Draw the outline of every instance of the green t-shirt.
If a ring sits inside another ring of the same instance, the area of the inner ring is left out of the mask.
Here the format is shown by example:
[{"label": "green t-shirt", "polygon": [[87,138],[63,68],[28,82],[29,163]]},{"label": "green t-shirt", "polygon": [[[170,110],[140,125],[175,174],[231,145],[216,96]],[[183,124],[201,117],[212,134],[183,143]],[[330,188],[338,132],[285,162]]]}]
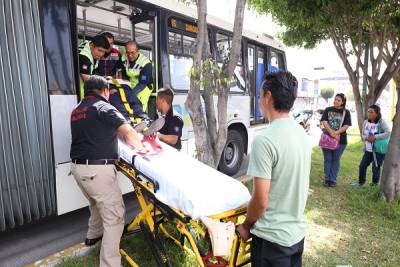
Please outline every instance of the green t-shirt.
[{"label": "green t-shirt", "polygon": [[249,165],[247,173],[251,176],[271,180],[268,207],[264,214],[259,218],[251,229],[251,233],[261,238],[280,245],[288,247],[297,243],[305,237],[305,220],[304,211],[308,194],[311,158],[311,145],[308,137],[302,127],[291,118],[275,119],[268,127],[255,137],[252,144],[252,148]]}]

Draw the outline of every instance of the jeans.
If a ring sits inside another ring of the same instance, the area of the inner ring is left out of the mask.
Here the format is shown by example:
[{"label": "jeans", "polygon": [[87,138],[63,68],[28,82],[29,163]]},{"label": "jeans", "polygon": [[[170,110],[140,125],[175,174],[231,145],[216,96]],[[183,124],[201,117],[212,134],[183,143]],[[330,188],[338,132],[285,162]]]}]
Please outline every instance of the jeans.
[{"label": "jeans", "polygon": [[254,267],[302,267],[302,255],[304,248],[304,239],[294,245],[290,247],[286,247],[263,239],[256,236],[252,235],[251,250],[251,266]]},{"label": "jeans", "polygon": [[339,144],[339,146],[336,150],[332,150],[322,149],[324,157],[324,167],[325,181],[327,182],[336,183],[337,177],[339,172],[340,164],[340,160],[343,153],[347,145],[343,144]]},{"label": "jeans", "polygon": [[372,163],[372,182],[373,184],[377,184],[379,183],[380,173],[380,168],[382,165],[383,161],[385,157],[385,154],[375,153],[377,166],[376,165],[374,161],[374,157],[372,152],[365,151],[365,152],[359,166],[359,183],[360,185],[365,184],[366,180],[366,174],[368,166]]}]

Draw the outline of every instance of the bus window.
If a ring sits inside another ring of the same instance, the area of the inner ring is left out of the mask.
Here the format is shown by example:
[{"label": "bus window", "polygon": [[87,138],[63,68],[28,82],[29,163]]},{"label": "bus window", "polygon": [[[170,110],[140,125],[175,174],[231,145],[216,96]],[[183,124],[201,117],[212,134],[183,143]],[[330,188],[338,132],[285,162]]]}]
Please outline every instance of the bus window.
[{"label": "bus window", "polygon": [[[217,62],[221,67],[223,62],[229,58],[232,41],[231,37],[227,35],[220,33],[216,33],[216,42]],[[246,88],[245,84],[244,69],[242,63],[242,55],[240,51],[239,61],[234,71],[233,78],[230,85],[230,93],[244,93]]]},{"label": "bus window", "polygon": [[134,26],[134,38],[137,43],[138,43],[140,50],[140,52],[153,62],[153,52],[152,54],[153,46],[153,35],[154,21],[152,20],[148,20],[148,21],[137,23]]},{"label": "bus window", "polygon": [[270,72],[276,72],[279,70],[286,70],[285,65],[284,57],[283,54],[275,51],[271,51],[270,54],[270,64],[269,62],[267,71]]},{"label": "bus window", "polygon": [[252,45],[248,45],[247,54],[247,59],[248,57],[247,64],[248,85],[249,91],[251,108],[250,109],[251,113],[250,114],[251,122],[255,121],[254,120],[255,93],[255,68],[254,64],[255,60],[255,51],[254,53],[255,47]]},{"label": "bus window", "polygon": [[193,60],[192,57],[195,51],[196,39],[192,37],[178,33],[173,32],[169,32],[169,45],[168,43],[169,50],[170,72],[171,82],[171,86],[176,90],[189,90],[190,86],[190,78],[188,74],[193,64]]},{"label": "bus window", "polygon": [[220,62],[224,61],[228,59],[230,50],[231,44],[230,38],[226,35],[219,33],[217,33],[216,35],[216,39],[217,57],[217,61],[221,61]]}]

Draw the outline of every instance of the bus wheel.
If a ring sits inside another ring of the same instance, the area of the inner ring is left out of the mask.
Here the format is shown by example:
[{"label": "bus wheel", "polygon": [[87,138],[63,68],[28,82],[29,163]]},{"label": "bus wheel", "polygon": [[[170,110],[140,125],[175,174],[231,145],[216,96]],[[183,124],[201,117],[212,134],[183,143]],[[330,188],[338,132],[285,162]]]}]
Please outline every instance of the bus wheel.
[{"label": "bus wheel", "polygon": [[218,168],[220,171],[230,176],[232,176],[238,172],[242,163],[244,151],[244,141],[241,133],[237,130],[231,129],[233,130],[228,130],[227,141],[223,151],[221,157]]}]

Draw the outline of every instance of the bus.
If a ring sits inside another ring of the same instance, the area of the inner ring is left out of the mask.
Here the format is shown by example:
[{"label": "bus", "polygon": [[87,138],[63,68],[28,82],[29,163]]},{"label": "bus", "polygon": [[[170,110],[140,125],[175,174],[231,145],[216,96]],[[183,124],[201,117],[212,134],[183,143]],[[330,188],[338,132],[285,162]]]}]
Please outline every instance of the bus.
[{"label": "bus", "polygon": [[[105,31],[110,32],[115,36],[115,44],[124,53],[123,43],[134,38],[143,52],[151,59],[153,66],[154,91],[150,100],[148,114],[155,116],[155,95],[159,87],[171,87],[175,93],[173,110],[183,118],[182,152],[193,155],[195,150],[192,124],[184,105],[190,83],[188,75],[196,45],[196,10],[174,0],[121,0],[117,1],[105,0],[16,0],[6,1],[0,6],[0,29],[4,33],[0,39],[0,140],[0,232],[49,217],[63,214],[87,206],[87,202],[70,174],[70,162],[69,153],[71,140],[70,127],[70,115],[78,100],[79,84],[78,47],[81,42]],[[286,70],[286,61],[283,46],[268,35],[257,34],[244,30],[240,58],[232,80],[228,104],[228,139],[218,169],[232,176],[238,170],[242,162],[244,154],[248,153],[252,137],[257,130],[267,126],[259,110],[258,104],[259,90],[264,73],[269,71]],[[232,39],[232,25],[216,17],[208,16],[208,29],[210,50],[214,59],[219,63],[229,52]],[[121,176],[118,181],[124,193],[132,191],[132,187],[128,179]]]}]

